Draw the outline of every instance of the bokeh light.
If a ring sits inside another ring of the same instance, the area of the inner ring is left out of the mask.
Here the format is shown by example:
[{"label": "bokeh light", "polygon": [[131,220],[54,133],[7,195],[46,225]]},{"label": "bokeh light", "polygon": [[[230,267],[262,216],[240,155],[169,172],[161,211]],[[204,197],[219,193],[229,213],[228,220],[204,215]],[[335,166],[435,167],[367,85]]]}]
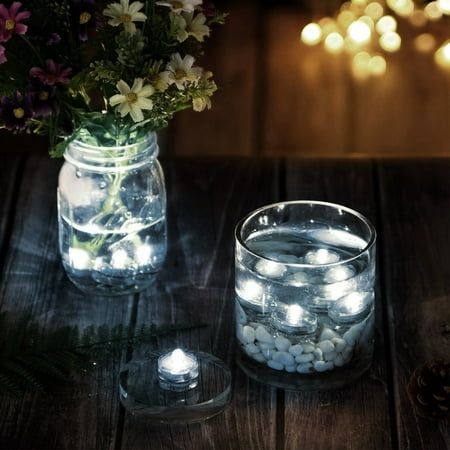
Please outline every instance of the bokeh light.
[{"label": "bokeh light", "polygon": [[324,42],[324,45],[327,51],[331,53],[338,53],[342,51],[344,47],[344,39],[340,34],[336,32],[331,32],[326,38]]},{"label": "bokeh light", "polygon": [[440,48],[435,52],[434,58],[437,64],[443,68],[448,69],[450,69],[450,40],[444,42]]},{"label": "bokeh light", "polygon": [[391,15],[387,15],[382,17],[377,21],[376,28],[377,32],[381,34],[392,31],[396,31],[397,26],[397,22],[394,17],[390,16]]},{"label": "bokeh light", "polygon": [[437,1],[433,1],[424,7],[424,12],[427,18],[431,21],[436,21],[442,18],[442,11],[439,7]]},{"label": "bokeh light", "polygon": [[414,39],[414,45],[415,49],[421,53],[428,53],[432,51],[435,47],[436,45],[436,40],[434,36],[432,34],[428,33],[423,33],[419,35]]},{"label": "bokeh light", "polygon": [[301,33],[301,41],[307,45],[314,45],[318,44],[321,40],[322,36],[322,31],[319,25],[315,23],[308,23],[303,29]]},{"label": "bokeh light", "polygon": [[367,24],[359,20],[352,23],[349,27],[347,31],[349,37],[356,43],[361,44],[365,44],[369,42],[371,37],[371,32],[370,28]]},{"label": "bokeh light", "polygon": [[379,38],[379,43],[382,49],[388,52],[394,52],[400,49],[401,45],[401,38],[399,34],[393,31],[385,33]]},{"label": "bokeh light", "polygon": [[376,76],[380,76],[384,74],[386,71],[387,65],[386,61],[384,57],[380,55],[376,55],[371,57],[368,63],[368,69],[371,74]]},{"label": "bokeh light", "polygon": [[366,15],[367,15],[372,18],[372,19],[377,20],[382,17],[384,13],[384,9],[382,5],[380,3],[376,2],[372,2],[367,5],[364,11]]},{"label": "bokeh light", "polygon": [[449,15],[450,15],[450,0],[437,0],[437,4],[439,8],[444,14]]}]

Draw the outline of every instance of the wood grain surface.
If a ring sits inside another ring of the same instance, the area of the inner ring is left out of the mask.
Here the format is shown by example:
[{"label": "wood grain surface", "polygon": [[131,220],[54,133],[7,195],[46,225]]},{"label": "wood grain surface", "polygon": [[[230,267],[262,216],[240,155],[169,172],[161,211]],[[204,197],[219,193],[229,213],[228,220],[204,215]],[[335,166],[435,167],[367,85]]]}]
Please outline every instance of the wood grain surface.
[{"label": "wood grain surface", "polygon": [[[164,162],[168,191],[169,254],[165,266],[151,287],[142,294],[123,298],[99,298],[81,294],[65,277],[58,254],[55,193],[59,163],[35,156],[23,161],[2,159],[0,190],[2,217],[0,236],[4,236],[0,278],[0,311],[9,313],[12,326],[25,312],[48,333],[66,326],[77,326],[81,331],[90,326],[158,324],[207,322],[208,327],[170,335],[97,360],[97,368],[67,387],[57,387],[49,394],[28,394],[18,400],[0,397],[0,449],[233,449],[384,449],[421,449],[438,450],[450,448],[448,422],[428,422],[416,415],[405,388],[414,368],[429,359],[449,357],[449,287],[450,213],[450,159],[381,160],[291,159],[171,159]],[[237,221],[250,211],[265,204],[284,199],[316,199],[337,202],[358,209],[373,221],[378,231],[378,265],[379,285],[377,302],[376,351],[372,367],[356,384],[341,390],[317,393],[287,393],[249,380],[235,365],[234,327],[233,230]],[[177,344],[215,353],[230,365],[233,376],[233,402],[224,414],[204,424],[188,426],[153,426],[127,413],[119,404],[117,385],[119,368],[126,360],[144,357],[149,350]]]}]

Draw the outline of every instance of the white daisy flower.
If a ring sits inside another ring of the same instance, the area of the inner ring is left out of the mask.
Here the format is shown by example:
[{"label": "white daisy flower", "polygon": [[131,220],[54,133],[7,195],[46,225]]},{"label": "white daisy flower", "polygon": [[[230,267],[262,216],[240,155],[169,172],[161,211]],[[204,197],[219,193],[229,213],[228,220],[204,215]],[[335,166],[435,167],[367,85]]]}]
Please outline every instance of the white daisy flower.
[{"label": "white daisy flower", "polygon": [[166,67],[166,71],[161,73],[160,76],[167,80],[168,84],[175,84],[179,90],[183,90],[187,82],[195,82],[199,80],[202,75],[203,71],[200,67],[193,67],[195,59],[192,55],[186,55],[183,59],[179,53],[176,53],[171,56],[171,60]]},{"label": "white daisy flower", "polygon": [[180,42],[184,42],[189,36],[188,32],[186,31],[186,27],[187,25],[186,20],[179,14],[175,14],[177,13],[170,12],[169,16],[170,18],[171,24],[173,31],[176,35],[177,40]]},{"label": "white daisy flower", "polygon": [[189,36],[193,36],[197,41],[202,42],[204,41],[204,37],[210,35],[210,29],[206,24],[206,18],[204,14],[198,13],[194,18],[194,13],[192,12],[190,13],[183,13],[183,17],[186,23],[185,30]]},{"label": "white daisy flower", "polygon": [[189,12],[193,12],[196,6],[200,6],[202,4],[202,0],[162,0],[156,2],[157,5],[170,7],[173,12],[177,13],[181,13],[182,11]]},{"label": "white daisy flower", "polygon": [[109,25],[114,26],[118,26],[123,25],[125,30],[126,31],[133,34],[136,32],[136,26],[133,22],[143,22],[148,18],[145,14],[139,11],[143,8],[144,4],[138,1],[133,2],[129,5],[129,0],[120,0],[120,3],[110,3],[103,12],[104,15],[111,18],[108,22]]},{"label": "white daisy flower", "polygon": [[209,97],[207,96],[203,96],[205,97],[199,97],[195,98],[192,100],[193,106],[194,111],[198,112],[202,112],[203,111],[207,108],[207,109],[211,109],[211,101]]},{"label": "white daisy flower", "polygon": [[110,106],[117,106],[116,111],[118,111],[122,117],[130,114],[134,122],[140,122],[144,120],[144,118],[142,110],[151,110],[153,107],[153,101],[149,98],[154,92],[154,88],[149,84],[143,86],[143,78],[136,78],[131,89],[125,81],[121,80],[118,82],[116,86],[120,94],[113,95],[109,100]]}]

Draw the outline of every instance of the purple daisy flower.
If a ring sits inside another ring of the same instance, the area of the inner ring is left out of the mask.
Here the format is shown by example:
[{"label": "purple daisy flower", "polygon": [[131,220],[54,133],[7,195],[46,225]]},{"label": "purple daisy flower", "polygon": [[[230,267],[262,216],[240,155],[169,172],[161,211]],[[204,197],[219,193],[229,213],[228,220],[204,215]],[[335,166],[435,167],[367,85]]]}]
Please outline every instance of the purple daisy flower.
[{"label": "purple daisy flower", "polygon": [[34,67],[29,71],[30,76],[38,78],[41,82],[49,86],[60,85],[65,85],[69,84],[70,80],[69,76],[72,72],[72,69],[67,67],[64,68],[63,64],[59,64],[49,58],[46,62],[46,70],[38,67]]},{"label": "purple daisy flower", "polygon": [[95,15],[94,6],[94,0],[73,0],[73,4],[72,13],[73,21],[78,32],[78,37],[80,41],[85,42],[88,40],[88,31],[91,29],[95,29],[97,22]]},{"label": "purple daisy flower", "polygon": [[52,33],[48,39],[47,41],[47,45],[53,45],[58,43],[61,42],[61,36],[57,33]]},{"label": "purple daisy flower", "polygon": [[31,100],[30,96],[23,96],[18,90],[13,97],[2,96],[0,100],[0,121],[3,122],[6,128],[11,131],[16,131],[21,130],[25,127],[26,123],[33,115]]},{"label": "purple daisy flower", "polygon": [[1,45],[0,46],[0,64],[6,63],[7,59],[5,52],[6,48]]},{"label": "purple daisy flower", "polygon": [[56,100],[56,87],[46,85],[36,78],[31,78],[29,82],[28,88],[28,92],[30,96],[32,104],[32,108],[35,117],[46,117],[52,114],[56,111],[57,107]]},{"label": "purple daisy flower", "polygon": [[8,41],[11,37],[13,33],[20,34],[25,34],[28,28],[25,24],[21,23],[23,20],[28,19],[31,15],[30,11],[25,11],[19,12],[19,10],[22,6],[21,2],[13,2],[9,9],[4,5],[0,3],[0,42],[4,42]]}]

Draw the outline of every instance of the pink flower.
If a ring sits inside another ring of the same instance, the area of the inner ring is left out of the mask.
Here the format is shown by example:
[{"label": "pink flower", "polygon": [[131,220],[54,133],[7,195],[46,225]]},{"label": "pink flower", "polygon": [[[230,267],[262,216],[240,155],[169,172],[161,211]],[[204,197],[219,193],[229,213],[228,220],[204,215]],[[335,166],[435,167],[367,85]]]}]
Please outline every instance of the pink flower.
[{"label": "pink flower", "polygon": [[38,78],[41,82],[49,86],[60,85],[67,85],[70,81],[69,77],[72,72],[72,69],[67,67],[63,69],[63,64],[59,64],[50,59],[46,61],[46,70],[38,67],[33,67],[30,71],[30,76]]},{"label": "pink flower", "polygon": [[1,44],[0,46],[0,64],[2,64],[7,61],[7,59],[5,53],[5,49]]},{"label": "pink flower", "polygon": [[23,5],[18,1],[12,3],[8,10],[4,4],[0,4],[0,42],[4,42],[8,41],[11,37],[13,33],[20,34],[26,34],[28,27],[24,24],[20,22],[29,18],[31,14],[29,11],[25,11],[19,12],[19,10]]}]

